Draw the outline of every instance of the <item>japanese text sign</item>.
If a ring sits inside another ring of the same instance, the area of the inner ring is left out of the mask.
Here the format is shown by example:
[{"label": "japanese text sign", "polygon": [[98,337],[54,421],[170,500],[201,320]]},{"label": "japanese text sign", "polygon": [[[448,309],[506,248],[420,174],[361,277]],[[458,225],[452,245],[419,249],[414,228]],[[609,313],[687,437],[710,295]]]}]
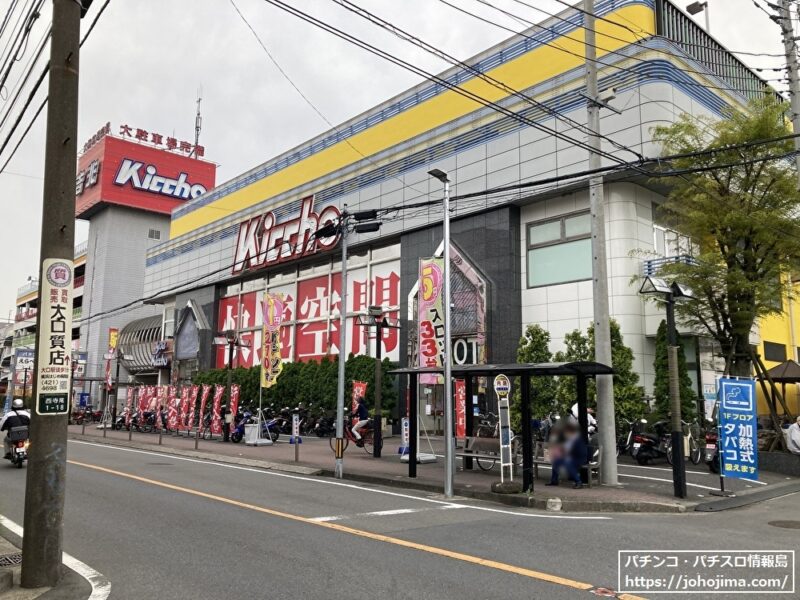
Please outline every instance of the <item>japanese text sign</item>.
[{"label": "japanese text sign", "polygon": [[466,425],[466,395],[465,380],[461,379],[456,379],[454,383],[455,387],[455,420],[456,438],[464,438],[467,436]]},{"label": "japanese text sign", "polygon": [[755,382],[751,380],[731,379],[719,379],[720,400],[719,417],[719,436],[721,460],[721,473],[726,477],[754,480],[758,480],[756,401]]},{"label": "japanese text sign", "polygon": [[[443,260],[438,258],[420,259],[419,268],[418,311],[418,359],[420,367],[439,367],[443,366],[444,340],[443,281],[444,264]],[[420,383],[427,384],[438,384],[439,375],[420,375]]]},{"label": "japanese text sign", "polygon": [[36,410],[38,415],[64,414],[68,413],[71,376],[72,301],[73,279],[73,261],[64,259],[45,259],[43,263],[40,301],[42,313],[39,322],[37,378],[37,395]]},{"label": "japanese text sign", "polygon": [[265,293],[263,299],[263,315],[261,361],[261,387],[268,388],[275,384],[282,370],[283,365],[282,361],[281,348],[280,328],[284,311],[284,305],[283,298],[279,295]]}]

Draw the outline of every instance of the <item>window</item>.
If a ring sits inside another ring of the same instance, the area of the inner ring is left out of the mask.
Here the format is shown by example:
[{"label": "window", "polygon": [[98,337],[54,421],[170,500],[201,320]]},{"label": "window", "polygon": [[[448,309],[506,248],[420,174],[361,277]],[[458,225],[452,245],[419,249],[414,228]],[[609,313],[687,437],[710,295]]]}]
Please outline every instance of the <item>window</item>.
[{"label": "window", "polygon": [[592,262],[590,232],[591,220],[589,213],[566,215],[558,219],[528,225],[527,236],[528,245],[527,262],[528,288],[592,279]]},{"label": "window", "polygon": [[150,229],[148,233],[148,239],[155,240],[160,240],[161,238],[161,234],[160,230]]},{"label": "window", "polygon": [[664,257],[671,257],[687,255],[694,256],[696,248],[688,236],[682,235],[675,231],[657,225],[653,225],[654,239],[654,248],[656,253]]},{"label": "window", "polygon": [[764,356],[765,360],[776,362],[782,362],[786,360],[786,348],[785,344],[781,344],[764,341]]}]

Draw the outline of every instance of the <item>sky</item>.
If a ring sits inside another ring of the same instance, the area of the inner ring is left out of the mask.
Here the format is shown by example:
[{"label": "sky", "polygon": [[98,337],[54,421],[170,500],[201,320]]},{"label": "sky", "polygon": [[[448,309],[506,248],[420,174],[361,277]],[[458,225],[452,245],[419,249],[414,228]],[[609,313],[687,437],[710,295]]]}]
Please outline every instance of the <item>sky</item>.
[{"label": "sky", "polygon": [[[218,163],[218,185],[330,128],[419,83],[421,79],[260,0],[112,0],[82,49],[80,59],[79,146],[108,121],[114,134],[123,123],[187,140],[193,139],[197,96],[200,91],[203,122],[200,143],[206,147],[206,159]],[[44,162],[45,116],[43,112],[0,177],[0,198],[5,236],[0,281],[0,318],[6,319],[15,306],[16,290],[38,271]],[[356,4],[463,60],[511,36],[510,32],[464,14],[438,0],[355,0]],[[754,3],[766,8],[764,0],[708,0],[712,35],[729,49],[759,53],[782,53],[779,28]],[[449,65],[350,13],[332,0],[308,0],[289,3],[427,70],[439,72]],[[51,20],[51,0],[47,2],[0,95],[0,114],[5,114],[32,57]],[[492,4],[535,23],[566,7],[556,0],[492,0]],[[524,29],[520,22],[474,0],[447,0],[516,31]],[[34,80],[43,67],[47,49],[0,132],[0,143],[5,140]],[[769,56],[739,57],[753,68],[780,67],[783,59]],[[25,127],[47,91],[44,84],[22,119]],[[275,66],[235,9],[241,10],[281,69]],[[95,0],[82,25],[84,33],[105,0]],[[88,222],[76,223],[76,244],[88,237]],[[0,157],[1,167],[19,138],[22,126]],[[20,7],[36,0],[18,0],[11,25],[21,13]],[[0,15],[5,14],[13,0],[0,0]],[[0,38],[0,51],[10,42],[8,30]],[[766,71],[764,77],[778,77],[778,73]],[[703,13],[694,18],[704,26]]]}]

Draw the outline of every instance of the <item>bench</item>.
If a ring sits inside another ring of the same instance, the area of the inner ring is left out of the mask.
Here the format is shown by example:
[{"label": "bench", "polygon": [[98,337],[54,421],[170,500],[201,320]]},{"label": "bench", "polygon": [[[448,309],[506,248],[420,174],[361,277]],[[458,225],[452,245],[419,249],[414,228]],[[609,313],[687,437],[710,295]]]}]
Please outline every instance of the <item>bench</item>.
[{"label": "bench", "polygon": [[[533,457],[534,479],[538,478],[538,465],[552,466],[552,462],[550,458],[550,448],[551,444],[547,442],[536,441],[534,444]],[[602,453],[601,446],[594,446],[590,444],[589,449],[591,455],[589,463],[583,467],[588,469],[588,478],[586,483],[588,487],[592,487],[592,479],[595,473],[599,480],[599,471]]]}]

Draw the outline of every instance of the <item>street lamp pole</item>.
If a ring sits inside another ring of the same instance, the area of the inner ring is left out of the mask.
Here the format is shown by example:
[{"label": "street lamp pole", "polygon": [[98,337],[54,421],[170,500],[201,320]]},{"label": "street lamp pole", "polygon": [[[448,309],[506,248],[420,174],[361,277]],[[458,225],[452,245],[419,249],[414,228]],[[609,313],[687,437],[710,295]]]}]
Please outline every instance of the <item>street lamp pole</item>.
[{"label": "street lamp pole", "polygon": [[454,414],[452,388],[451,363],[452,344],[451,339],[451,292],[450,269],[450,182],[447,174],[438,169],[433,169],[428,173],[439,180],[444,186],[443,211],[443,242],[444,280],[443,284],[444,292],[444,342],[443,357],[445,404],[444,436],[445,442],[445,470],[444,493],[445,497],[452,498],[454,494],[453,489],[455,466],[455,453],[453,431]]},{"label": "street lamp pole", "polygon": [[343,206],[339,227],[341,238],[342,255],[341,264],[340,309],[337,396],[336,439],[335,448],[335,478],[342,479],[343,475],[344,427],[345,366],[346,362],[346,338],[347,288],[347,205]]}]

